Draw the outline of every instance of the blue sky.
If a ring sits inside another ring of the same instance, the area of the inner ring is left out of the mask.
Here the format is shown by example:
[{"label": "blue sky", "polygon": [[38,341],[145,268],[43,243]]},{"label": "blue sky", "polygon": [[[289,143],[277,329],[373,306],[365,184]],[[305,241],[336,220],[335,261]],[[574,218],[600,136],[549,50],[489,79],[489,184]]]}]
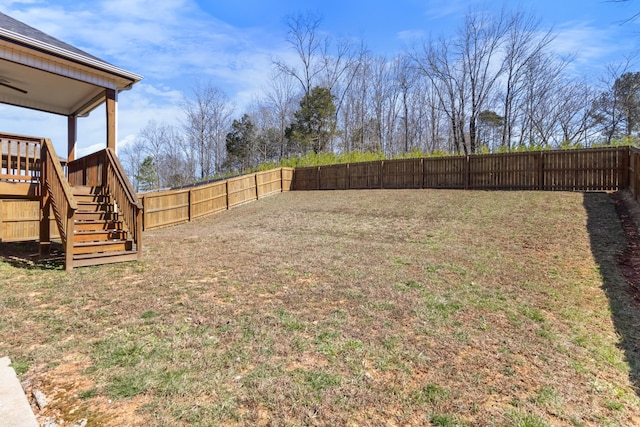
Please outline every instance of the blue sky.
[{"label": "blue sky", "polygon": [[[145,76],[144,80],[119,98],[119,144],[127,144],[150,119],[180,125],[182,98],[189,95],[198,79],[222,88],[236,105],[236,115],[241,116],[244,106],[261,93],[269,77],[273,58],[291,58],[292,54],[285,41],[286,31],[284,20],[287,15],[310,12],[323,16],[321,30],[332,37],[362,39],[370,51],[390,57],[430,36],[447,36],[460,26],[464,15],[470,8],[496,10],[527,10],[540,18],[544,29],[553,28],[556,34],[555,49],[561,53],[575,55],[574,71],[596,80],[609,64],[618,61],[638,50],[640,35],[640,22],[620,23],[640,10],[640,1],[616,4],[603,0],[548,0],[493,2],[470,0],[399,0],[389,1],[311,0],[303,2],[290,0],[72,0],[0,0],[0,11],[118,66]],[[66,144],[66,119],[0,105],[0,131],[51,137],[60,154],[64,156]],[[104,147],[104,119],[102,110],[95,110],[91,117],[79,121],[79,155]]]}]

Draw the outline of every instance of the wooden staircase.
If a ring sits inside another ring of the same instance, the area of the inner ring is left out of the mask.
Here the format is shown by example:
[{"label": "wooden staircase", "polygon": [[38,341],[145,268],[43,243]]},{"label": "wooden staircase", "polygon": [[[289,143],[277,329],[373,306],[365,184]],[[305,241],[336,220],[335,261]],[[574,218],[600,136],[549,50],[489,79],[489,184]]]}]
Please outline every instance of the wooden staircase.
[{"label": "wooden staircase", "polygon": [[107,191],[102,187],[78,186],[71,186],[73,195],[79,208],[75,211],[73,233],[73,266],[78,267],[127,261],[133,261],[138,259],[138,253],[132,240],[128,238],[128,233],[124,230],[123,223],[118,217],[116,206]]}]

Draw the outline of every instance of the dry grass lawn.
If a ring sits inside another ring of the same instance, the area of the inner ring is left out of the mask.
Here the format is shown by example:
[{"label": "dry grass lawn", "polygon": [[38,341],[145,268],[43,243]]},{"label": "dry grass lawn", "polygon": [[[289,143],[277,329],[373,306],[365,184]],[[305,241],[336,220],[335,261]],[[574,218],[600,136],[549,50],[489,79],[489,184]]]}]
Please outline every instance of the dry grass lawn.
[{"label": "dry grass lawn", "polygon": [[[17,246],[4,244],[5,257],[0,258],[0,355],[10,355],[19,374],[52,401],[40,414],[71,423],[87,417],[89,426],[157,425],[390,426],[640,426],[639,376],[640,318],[616,263],[626,243],[609,194],[518,192],[476,192],[424,190],[382,191],[296,192],[277,195],[192,223],[145,233],[145,253],[143,262],[83,268],[65,274],[58,263],[33,264],[26,258],[5,255]],[[27,252],[32,246],[18,245]]]}]

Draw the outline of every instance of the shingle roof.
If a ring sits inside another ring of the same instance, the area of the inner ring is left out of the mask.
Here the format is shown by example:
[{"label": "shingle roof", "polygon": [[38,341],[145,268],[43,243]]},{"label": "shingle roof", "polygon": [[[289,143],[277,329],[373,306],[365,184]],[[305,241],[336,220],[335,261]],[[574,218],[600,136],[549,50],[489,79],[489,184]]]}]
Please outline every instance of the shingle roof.
[{"label": "shingle roof", "polygon": [[57,39],[43,32],[0,12],[0,28],[4,29],[35,40],[76,54],[82,56],[108,64],[108,63],[71,45]]}]

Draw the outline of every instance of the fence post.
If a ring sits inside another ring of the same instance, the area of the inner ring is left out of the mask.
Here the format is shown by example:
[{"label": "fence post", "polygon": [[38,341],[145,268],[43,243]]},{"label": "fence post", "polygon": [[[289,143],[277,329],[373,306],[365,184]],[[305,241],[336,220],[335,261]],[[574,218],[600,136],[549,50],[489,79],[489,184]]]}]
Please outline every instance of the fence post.
[{"label": "fence post", "polygon": [[257,201],[260,197],[260,192],[258,178],[258,173],[255,173],[254,176],[254,180],[256,187],[256,199]]},{"label": "fence post", "polygon": [[188,221],[191,222],[193,213],[193,193],[192,195],[193,190],[191,187],[188,192]]},{"label": "fence post", "polygon": [[141,232],[145,230],[146,218],[145,197],[143,196],[138,195],[138,198],[142,205],[142,211],[141,228]]},{"label": "fence post", "polygon": [[381,160],[380,171],[380,189],[383,189],[384,187],[384,166],[385,164],[384,160]]},{"label": "fence post", "polygon": [[229,179],[225,180],[225,188],[226,204],[226,208],[228,211],[229,207]]},{"label": "fence post", "polygon": [[322,167],[318,166],[317,169],[316,190],[320,190],[321,186],[320,187],[321,182],[320,177],[321,168]]},{"label": "fence post", "polygon": [[538,189],[542,191],[543,189],[544,191],[544,152],[540,151],[538,158]]},{"label": "fence post", "polygon": [[471,181],[470,159],[470,158],[469,154],[466,157],[466,169],[465,186],[465,190],[469,190],[470,189]]},{"label": "fence post", "polygon": [[622,154],[622,158],[621,165],[619,171],[618,186],[617,190],[621,190],[629,188],[629,182],[630,170],[629,172],[630,165],[630,161],[631,151],[630,147],[626,147],[619,149]]}]

